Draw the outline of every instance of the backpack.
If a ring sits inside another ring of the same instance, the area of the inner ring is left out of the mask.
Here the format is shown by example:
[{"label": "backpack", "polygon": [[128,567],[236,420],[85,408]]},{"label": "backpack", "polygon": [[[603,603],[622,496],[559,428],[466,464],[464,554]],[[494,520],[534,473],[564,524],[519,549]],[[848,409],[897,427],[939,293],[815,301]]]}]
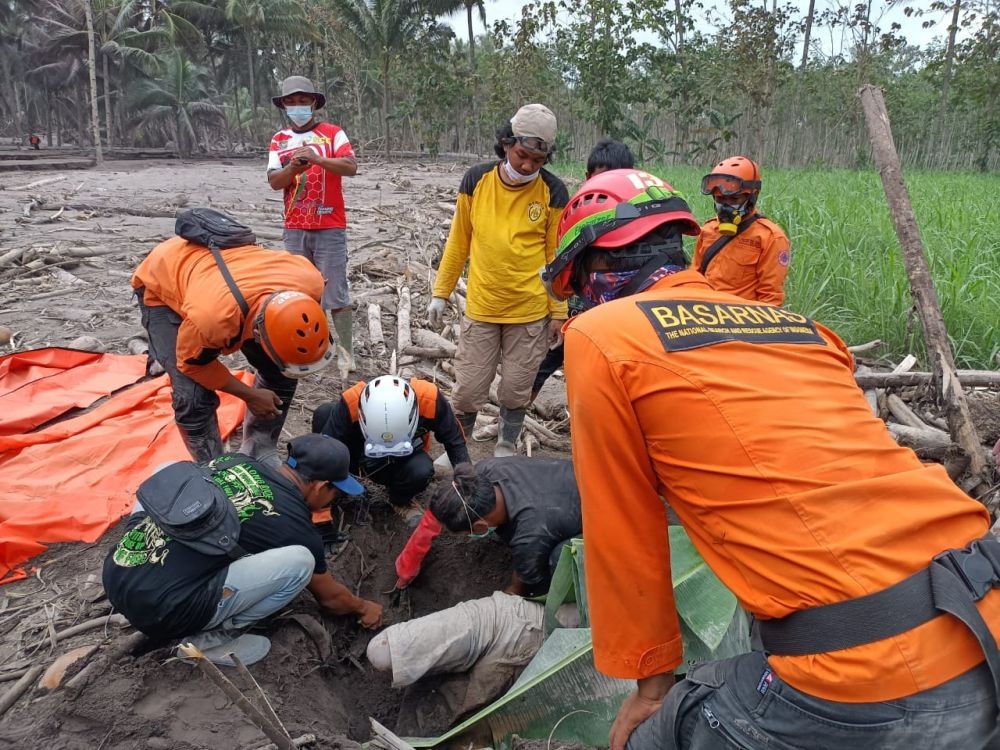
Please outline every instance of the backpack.
[{"label": "backpack", "polygon": [[256,244],[256,236],[249,227],[218,211],[208,208],[194,208],[180,212],[175,219],[175,234],[193,243],[205,246],[212,254],[222,276],[234,297],[242,313],[241,326],[235,337],[228,342],[228,346],[235,346],[240,340],[243,322],[249,314],[249,306],[238,287],[221,255],[220,249]]},{"label": "backpack", "polygon": [[256,236],[250,228],[227,215],[210,208],[193,208],[178,213],[175,222],[175,234],[189,241],[210,248],[222,249],[256,244]]},{"label": "backpack", "polygon": [[165,467],[141,483],[136,494],[143,509],[165,535],[200,553],[208,555],[225,555],[234,560],[247,554],[238,544],[241,527],[238,513],[234,504],[226,494],[212,479],[213,472],[190,461],[180,461]]}]

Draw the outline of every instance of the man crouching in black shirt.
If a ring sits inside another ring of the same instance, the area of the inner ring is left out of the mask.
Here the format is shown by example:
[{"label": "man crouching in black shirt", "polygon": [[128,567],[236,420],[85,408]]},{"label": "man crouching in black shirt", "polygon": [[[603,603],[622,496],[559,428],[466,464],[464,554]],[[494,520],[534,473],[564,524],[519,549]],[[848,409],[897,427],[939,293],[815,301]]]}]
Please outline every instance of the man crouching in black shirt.
[{"label": "man crouching in black shirt", "polygon": [[165,535],[137,502],[124,535],[105,560],[103,581],[109,600],[136,628],[151,637],[194,643],[215,663],[231,665],[230,652],[235,654],[247,665],[266,657],[271,644],[267,638],[242,632],[252,624],[281,609],[306,587],[324,609],[335,615],[355,615],[362,626],[371,629],[381,626],[382,605],[355,596],[328,573],[322,540],[312,523],[311,512],[325,508],[342,495],[360,494],[362,488],[349,472],[349,452],[342,442],[323,435],[306,434],[289,442],[287,461],[274,470],[242,454],[225,454],[209,462],[213,482],[223,489],[238,511],[240,522],[239,546],[249,554],[234,561],[223,555],[207,555]]}]

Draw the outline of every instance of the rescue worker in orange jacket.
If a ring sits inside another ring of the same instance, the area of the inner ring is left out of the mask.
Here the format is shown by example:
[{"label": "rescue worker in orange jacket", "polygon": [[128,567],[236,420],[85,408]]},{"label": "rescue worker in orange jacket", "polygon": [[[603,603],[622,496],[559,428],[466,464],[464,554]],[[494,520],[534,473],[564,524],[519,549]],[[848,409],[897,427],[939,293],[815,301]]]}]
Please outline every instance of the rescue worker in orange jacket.
[{"label": "rescue worker in orange jacket", "polygon": [[[247,307],[246,315],[209,249],[176,236],[155,247],[134,272],[131,282],[138,298],[142,323],[149,335],[149,354],[170,375],[175,422],[194,460],[205,463],[223,452],[216,415],[219,390],[245,400],[248,410],[243,429],[244,438],[239,453],[277,464],[276,444],[296,389],[297,379],[325,367],[332,359],[328,326],[318,301],[324,291],[324,278],[306,258],[253,245],[220,249],[221,257]],[[241,351],[256,371],[255,387],[246,386],[218,360],[219,355]]]},{"label": "rescue worker in orange jacket", "polygon": [[[851,354],[833,332],[803,315],[714,290],[701,275],[677,263],[680,234],[696,228],[684,201],[660,180],[621,169],[590,179],[569,202],[560,226],[560,252],[543,273],[554,296],[564,298],[575,292],[602,305],[571,320],[565,330],[569,411],[573,414],[573,459],[582,499],[588,598],[596,667],[607,675],[637,679],[637,690],[625,700],[611,730],[610,749],[683,748],[996,748],[999,600],[1000,544],[989,535],[989,513],[955,486],[940,465],[923,465],[912,451],[898,446],[868,407],[853,378]],[[667,506],[674,511],[707,563],[756,619],[763,650],[696,667],[675,685],[673,671],[682,661],[682,643],[671,585]]]},{"label": "rescue worker in orange jacket", "polygon": [[[412,499],[428,486],[434,475],[433,463],[428,453],[431,432],[444,447],[453,466],[470,461],[463,431],[447,399],[437,386],[427,381],[415,378],[409,380],[386,374],[368,382],[360,381],[346,391],[338,402],[329,402],[317,408],[312,418],[312,430],[337,438],[349,447],[352,471],[386,487],[390,502],[405,521],[415,527],[424,511]],[[329,510],[325,517],[314,515],[314,522],[323,523],[329,520]]]},{"label": "rescue worker in orange jacket", "polygon": [[781,228],[758,212],[756,206],[761,187],[760,167],[748,157],[736,156],[721,160],[702,181],[701,192],[713,198],[717,216],[705,223],[697,240],[691,267],[706,276],[716,290],[732,293],[745,299],[779,305],[784,303],[784,286],[791,258],[789,240]]}]

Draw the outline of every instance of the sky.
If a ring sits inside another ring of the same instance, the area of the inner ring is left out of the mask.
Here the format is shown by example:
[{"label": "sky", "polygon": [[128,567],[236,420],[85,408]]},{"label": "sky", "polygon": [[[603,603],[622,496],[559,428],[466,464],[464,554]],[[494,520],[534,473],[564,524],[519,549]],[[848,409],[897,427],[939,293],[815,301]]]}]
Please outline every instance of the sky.
[{"label": "sky", "polygon": [[[937,14],[923,18],[906,18],[901,4],[891,8],[887,3],[877,3],[873,18],[882,29],[888,30],[892,22],[898,22],[902,27],[901,31],[912,44],[923,46],[931,43],[937,37],[943,41],[947,33],[947,25],[950,19]],[[486,0],[485,4],[487,21],[490,26],[497,20],[518,18],[525,0]],[[845,43],[838,34],[832,39],[828,28],[814,29],[814,38],[818,38],[825,52],[840,51],[839,47]],[[462,11],[445,20],[449,22],[459,37],[465,39],[467,35],[465,11]],[[816,5],[817,16],[825,8],[834,6],[833,0],[817,0]],[[942,21],[931,29],[921,29],[922,21],[930,19]],[[791,0],[800,6],[800,12],[803,17],[808,9],[808,0]],[[477,35],[484,31],[477,14],[473,16]],[[718,0],[704,0],[707,6],[721,7],[723,3]],[[794,58],[801,57],[801,38]],[[915,0],[914,4],[930,4],[925,0]],[[653,39],[640,39],[640,41],[653,41]]]}]

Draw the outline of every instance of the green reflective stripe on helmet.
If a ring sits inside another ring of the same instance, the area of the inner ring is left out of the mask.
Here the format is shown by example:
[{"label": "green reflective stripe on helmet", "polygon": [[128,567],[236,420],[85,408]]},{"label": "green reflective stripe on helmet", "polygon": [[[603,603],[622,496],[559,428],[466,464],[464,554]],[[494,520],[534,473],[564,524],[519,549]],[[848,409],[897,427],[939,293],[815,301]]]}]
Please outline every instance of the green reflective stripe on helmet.
[{"label": "green reflective stripe on helmet", "polygon": [[[617,203],[616,206],[585,218],[572,227],[563,237],[560,241],[556,251],[557,256],[565,251],[579,236],[587,227],[607,221],[616,221]],[[686,200],[682,194],[676,191],[670,191],[657,186],[650,186],[644,191],[634,196],[627,203],[637,206],[653,201],[661,201],[676,198]],[[621,225],[625,224],[628,220],[621,220]]]}]

